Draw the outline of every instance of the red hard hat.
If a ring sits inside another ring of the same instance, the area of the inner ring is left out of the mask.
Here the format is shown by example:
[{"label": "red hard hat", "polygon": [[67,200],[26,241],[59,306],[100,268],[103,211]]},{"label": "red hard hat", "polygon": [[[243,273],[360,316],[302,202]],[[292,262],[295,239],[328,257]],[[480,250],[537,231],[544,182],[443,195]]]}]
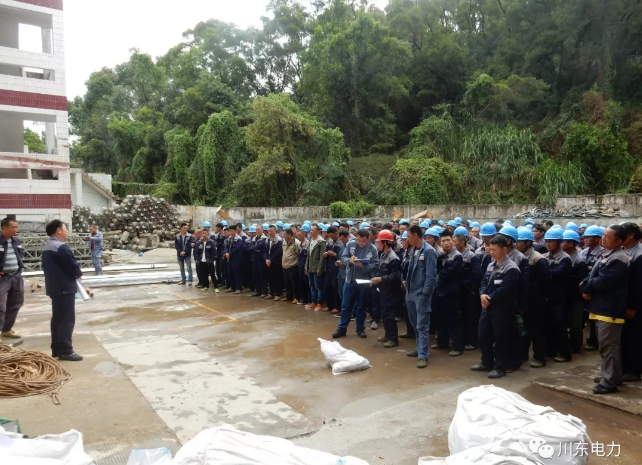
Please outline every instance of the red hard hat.
[{"label": "red hard hat", "polygon": [[388,230],[384,230],[380,231],[377,237],[377,241],[394,241],[394,236],[392,232]]}]

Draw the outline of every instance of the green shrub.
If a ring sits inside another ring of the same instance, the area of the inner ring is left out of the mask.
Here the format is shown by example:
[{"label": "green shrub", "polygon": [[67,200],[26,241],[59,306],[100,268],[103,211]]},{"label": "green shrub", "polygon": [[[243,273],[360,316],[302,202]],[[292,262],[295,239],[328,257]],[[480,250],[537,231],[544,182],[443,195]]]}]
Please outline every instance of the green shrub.
[{"label": "green shrub", "polygon": [[642,193],[642,165],[637,167],[633,174],[631,178],[628,192],[637,194]]},{"label": "green shrub", "polygon": [[149,184],[130,182],[121,182],[113,181],[112,184],[112,189],[114,194],[122,198],[128,195],[152,195],[156,185],[154,184]]},{"label": "green shrub", "polygon": [[373,215],[375,207],[375,205],[368,202],[364,200],[360,200],[356,201],[352,201],[348,203],[349,208],[353,211],[353,217],[368,217]]},{"label": "green shrub", "polygon": [[175,197],[178,193],[177,183],[160,182],[155,185],[152,195],[155,197],[162,198],[168,202],[173,203]]},{"label": "green shrub", "polygon": [[329,204],[331,215],[334,218],[350,218],[354,216],[354,213],[351,207],[347,203],[340,201]]}]

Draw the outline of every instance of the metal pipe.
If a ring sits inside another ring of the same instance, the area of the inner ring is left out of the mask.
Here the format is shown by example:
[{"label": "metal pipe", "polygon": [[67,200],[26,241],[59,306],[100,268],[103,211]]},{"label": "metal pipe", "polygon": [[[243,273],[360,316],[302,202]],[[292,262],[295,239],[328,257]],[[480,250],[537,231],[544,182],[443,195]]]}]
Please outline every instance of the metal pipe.
[{"label": "metal pipe", "polygon": [[[169,266],[166,264],[142,264],[140,265],[120,265],[110,266],[103,268],[103,272],[122,271],[129,271],[151,269],[163,269]],[[23,272],[22,275],[27,277],[30,276],[40,276],[45,274],[41,269],[40,271]],[[92,267],[93,268],[84,268],[80,270],[84,273],[94,272],[96,270]]]},{"label": "metal pipe", "polygon": [[150,274],[129,274],[105,276],[88,277],[83,280],[83,284],[90,285],[93,287],[102,287],[158,283],[173,281],[178,282],[181,278],[180,272],[176,271],[177,272],[162,272]]}]

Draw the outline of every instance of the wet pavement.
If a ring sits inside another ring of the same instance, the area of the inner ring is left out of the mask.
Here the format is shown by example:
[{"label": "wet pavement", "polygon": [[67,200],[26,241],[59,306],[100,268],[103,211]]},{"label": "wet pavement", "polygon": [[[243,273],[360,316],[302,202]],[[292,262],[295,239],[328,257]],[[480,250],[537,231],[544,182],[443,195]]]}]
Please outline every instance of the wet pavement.
[{"label": "wet pavement", "polygon": [[[159,445],[174,448],[202,429],[226,422],[246,431],[289,438],[301,445],[343,455],[353,455],[374,464],[416,465],[419,456],[448,456],[447,434],[459,393],[469,388],[490,382],[483,373],[473,373],[468,368],[479,361],[479,352],[468,352],[457,358],[450,358],[445,351],[432,351],[428,368],[419,371],[405,353],[413,347],[406,339],[396,349],[385,349],[375,340],[384,330],[368,331],[368,339],[357,338],[353,322],[341,344],[368,358],[373,368],[360,372],[335,377],[326,365],[317,338],[330,339],[338,321],[327,313],[308,311],[302,306],[253,298],[246,293],[239,295],[201,291],[186,285],[155,285],[96,289],[93,301],[77,302],[75,349],[89,358],[70,367],[75,378],[61,390],[62,406],[54,406],[46,396],[0,401],[0,415],[20,419],[26,434],[59,433],[72,427],[84,433],[87,450],[100,458],[99,463],[123,463],[124,451],[134,447],[153,447],[153,435],[159,437]],[[593,353],[579,355],[569,364],[551,364],[541,369],[526,368],[491,383],[518,393],[529,400],[581,418],[587,424],[592,441],[620,444],[621,458],[591,456],[590,463],[639,464],[642,460],[642,418],[562,392],[531,384],[534,379],[558,379],[560,374],[576,370],[586,374],[598,367],[599,357]],[[41,290],[29,296],[19,316],[16,329],[24,334],[25,347],[46,350],[48,342],[49,302]],[[129,425],[137,425],[141,436],[132,433]]]}]

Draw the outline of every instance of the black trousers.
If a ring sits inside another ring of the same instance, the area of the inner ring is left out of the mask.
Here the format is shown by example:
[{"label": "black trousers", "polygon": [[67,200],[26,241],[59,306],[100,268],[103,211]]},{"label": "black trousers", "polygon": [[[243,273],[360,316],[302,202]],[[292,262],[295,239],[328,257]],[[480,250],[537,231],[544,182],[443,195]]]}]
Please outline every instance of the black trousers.
[{"label": "black trousers", "polygon": [[517,334],[514,315],[510,310],[500,309],[483,310],[480,317],[478,339],[481,352],[481,364],[488,368],[505,371],[514,367],[514,357],[513,353],[515,349],[514,345]]},{"label": "black trousers", "polygon": [[[223,270],[227,267],[225,266],[224,265],[225,261],[221,258],[219,258],[216,262],[216,270],[217,280],[220,284],[225,286],[226,283],[224,274]],[[221,255],[220,252],[219,250],[219,255]]]},{"label": "black trousers", "polygon": [[389,340],[398,343],[398,330],[397,323],[394,318],[396,309],[402,303],[400,302],[396,305],[389,301],[384,302],[380,302],[378,307],[381,312],[381,319],[382,317],[385,333],[385,337]]},{"label": "black trousers", "polygon": [[251,289],[254,289],[251,263],[249,260],[249,256],[244,255],[242,258],[241,267],[244,287]]},{"label": "black trousers", "polygon": [[298,293],[298,272],[297,265],[289,268],[283,268],[283,276],[285,285],[286,295],[286,300],[292,300],[297,297]]},{"label": "black trousers", "polygon": [[468,290],[463,296],[463,306],[462,311],[464,322],[464,339],[465,345],[470,345],[478,348],[478,328],[481,309],[480,297],[477,290],[472,291]]},{"label": "black trousers", "polygon": [[281,265],[273,263],[267,269],[270,295],[274,297],[281,297],[283,290],[283,270]]},{"label": "black trousers", "polygon": [[549,303],[545,308],[546,354],[549,356],[554,357],[558,355],[567,359],[571,359],[571,352],[570,341],[567,329],[566,320],[566,311],[563,303]]},{"label": "black trousers", "polygon": [[334,271],[326,273],[324,284],[324,297],[323,299],[327,306],[329,310],[336,309],[340,310],[341,306],[339,295],[338,286],[338,269],[336,272]]},{"label": "black trousers", "polygon": [[622,330],[622,359],[623,373],[639,376],[642,374],[642,315],[637,311],[635,317],[631,319],[627,319]]},{"label": "black trousers", "polygon": [[435,296],[433,302],[434,309],[437,311],[440,326],[437,328],[438,334],[438,347],[446,350],[449,346],[449,340],[452,340],[452,348],[456,351],[464,351],[464,328],[462,314],[462,300],[460,296],[454,295],[449,296]]},{"label": "black trousers", "polygon": [[298,288],[297,301],[305,303],[310,303],[311,296],[310,295],[310,290],[308,277],[304,271],[304,267],[297,266],[298,280],[299,285]]},{"label": "black trousers", "polygon": [[51,348],[53,357],[57,357],[73,353],[72,336],[75,323],[75,294],[66,294],[52,297],[51,340],[52,338]]},{"label": "black trousers", "polygon": [[228,288],[231,288],[233,290],[239,290],[239,291],[243,289],[243,282],[241,264],[241,260],[235,261],[229,261],[227,266],[228,270],[227,280]]},{"label": "black trousers", "polygon": [[267,295],[266,265],[264,260],[257,261],[251,262],[252,268],[253,279],[255,292],[261,295]]},{"label": "black trousers", "polygon": [[546,337],[545,302],[541,302],[541,305],[535,306],[534,304],[523,316],[528,333],[526,337],[520,338],[522,346],[522,351],[521,355],[523,360],[529,360],[529,350],[531,342],[533,347],[533,359],[546,364]]},{"label": "black trousers", "polygon": [[416,335],[414,327],[411,322],[408,314],[408,310],[405,298],[402,299],[403,303],[403,317],[405,321],[406,329],[406,333],[409,338],[416,338]]},{"label": "black trousers", "polygon": [[211,277],[213,287],[218,289],[218,283],[215,271],[215,263],[213,262],[209,263],[207,262],[197,262],[196,266],[197,268],[197,275],[200,283],[204,288],[209,288],[209,278]]}]

